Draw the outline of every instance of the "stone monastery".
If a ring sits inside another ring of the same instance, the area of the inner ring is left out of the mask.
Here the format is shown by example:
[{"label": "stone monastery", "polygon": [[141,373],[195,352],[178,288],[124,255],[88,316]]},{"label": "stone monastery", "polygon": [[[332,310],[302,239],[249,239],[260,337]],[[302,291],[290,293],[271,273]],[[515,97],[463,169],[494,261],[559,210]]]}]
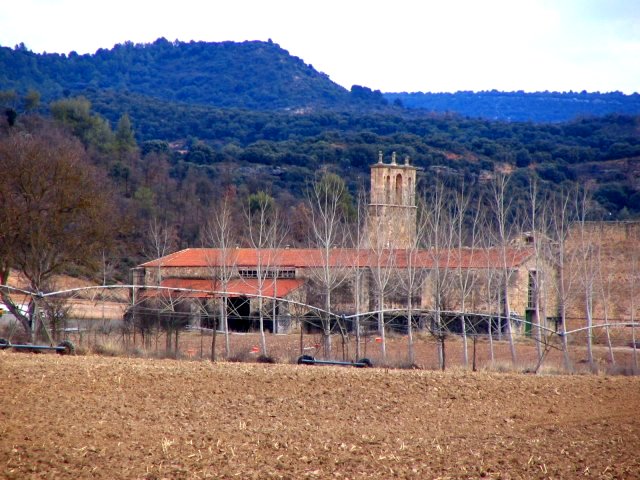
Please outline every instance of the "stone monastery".
[{"label": "stone monastery", "polygon": [[[143,312],[146,304],[152,303],[168,314],[174,314],[188,322],[212,325],[212,319],[224,318],[230,331],[247,331],[256,328],[259,317],[269,331],[284,332],[300,326],[307,329],[321,328],[323,315],[331,317],[362,315],[362,324],[373,330],[380,327],[373,312],[384,310],[386,316],[394,315],[385,322],[401,331],[409,310],[417,328],[424,325],[436,310],[452,331],[458,331],[470,322],[477,332],[504,331],[508,318],[513,331],[531,334],[539,325],[552,330],[562,328],[560,309],[564,305],[566,319],[582,327],[582,299],[584,291],[575,282],[570,295],[560,288],[553,244],[537,255],[532,235],[527,235],[501,248],[458,248],[438,251],[414,248],[416,231],[416,169],[407,158],[399,163],[394,152],[390,163],[385,163],[382,154],[371,168],[369,218],[363,249],[334,248],[329,250],[290,248],[267,249],[233,248],[229,249],[188,248],[140,265],[132,271],[133,284],[138,286],[136,303]],[[640,228],[620,232],[626,242],[636,242]],[[607,309],[607,303],[595,299],[596,317]],[[618,309],[618,316],[627,318],[636,312]],[[564,275],[570,270],[578,273],[580,266],[566,264]]]}]

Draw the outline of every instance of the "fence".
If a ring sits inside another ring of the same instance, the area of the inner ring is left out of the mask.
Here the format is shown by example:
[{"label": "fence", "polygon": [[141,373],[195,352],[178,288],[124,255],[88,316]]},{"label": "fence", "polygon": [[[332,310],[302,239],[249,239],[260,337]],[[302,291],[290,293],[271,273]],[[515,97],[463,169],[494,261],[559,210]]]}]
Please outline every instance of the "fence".
[{"label": "fence", "polygon": [[[295,362],[300,355],[351,361],[367,358],[375,365],[394,367],[490,369],[532,371],[638,373],[639,323],[608,321],[563,332],[560,325],[538,325],[519,317],[507,318],[481,313],[416,310],[393,310],[346,315],[291,301],[290,311],[301,313],[282,315],[265,312],[262,323],[265,331],[265,350],[261,347],[258,316],[228,316],[226,331],[220,313],[184,300],[202,294],[210,295],[217,292],[175,289],[153,308],[143,304],[142,299],[130,294],[133,287],[116,285],[89,287],[39,294],[4,286],[21,313],[28,315],[36,331],[31,338],[25,337],[24,328],[11,313],[5,312],[0,319],[0,336],[12,343],[30,341],[51,344],[63,340],[73,340],[78,350],[117,355],[162,356],[196,359],[210,359],[215,351],[215,358],[233,361],[262,361]],[[331,327],[330,352],[323,331],[323,321]],[[385,326],[383,335],[379,327],[381,320]]]}]

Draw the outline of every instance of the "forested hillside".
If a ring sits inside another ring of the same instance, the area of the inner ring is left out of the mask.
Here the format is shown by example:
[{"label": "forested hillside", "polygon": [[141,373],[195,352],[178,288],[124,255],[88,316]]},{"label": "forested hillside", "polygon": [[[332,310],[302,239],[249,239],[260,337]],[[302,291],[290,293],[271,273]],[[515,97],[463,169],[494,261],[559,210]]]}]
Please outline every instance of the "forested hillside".
[{"label": "forested hillside", "polygon": [[162,38],[150,45],[125,44],[90,55],[37,55],[23,48],[0,50],[0,140],[17,132],[37,132],[42,122],[53,122],[83,142],[90,163],[104,174],[104,185],[113,193],[122,263],[129,266],[150,255],[147,237],[154,221],[171,227],[171,249],[201,245],[205,240],[205,226],[220,198],[232,198],[239,230],[244,221],[243,210],[251,196],[267,193],[285,212],[289,225],[287,243],[306,245],[306,188],[319,172],[334,172],[345,181],[353,197],[360,187],[368,188],[369,166],[377,160],[378,152],[407,156],[420,168],[419,191],[428,192],[435,178],[458,184],[463,180],[476,199],[489,190],[492,179],[499,173],[510,173],[510,195],[515,203],[523,201],[532,178],[537,179],[543,195],[581,185],[591,197],[589,218],[621,220],[640,217],[640,116],[617,114],[585,117],[567,122],[539,123],[475,119],[452,113],[437,113],[405,108],[366,87],[354,86],[349,92],[271,42],[255,42],[215,44],[168,42]]},{"label": "forested hillside", "polygon": [[640,115],[640,94],[626,95],[619,92],[539,92],[535,93],[494,91],[442,93],[416,92],[382,93],[363,86],[352,86],[349,91],[331,81],[329,77],[270,41],[224,42],[219,43],[170,41],[161,38],[150,44],[135,44],[128,42],[85,55],[35,54],[21,44],[14,48],[0,47],[0,90],[15,91],[22,96],[30,89],[38,91],[45,103],[66,96],[83,95],[93,101],[99,111],[98,97],[108,94],[115,110],[122,111],[143,107],[150,99],[196,105],[257,110],[283,110],[302,112],[321,109],[344,110],[387,110],[405,108],[441,113],[456,113],[468,117],[510,121],[531,121],[541,123],[570,121],[579,117],[603,116],[609,114]]},{"label": "forested hillside", "polygon": [[34,54],[22,46],[12,49],[0,47],[0,90],[12,90],[24,94],[30,89],[37,90],[45,101],[80,94],[90,97],[102,91],[129,93],[172,102],[264,110],[295,110],[315,108],[345,108],[369,102],[369,107],[386,103],[379,92],[371,103],[365,95],[351,95],[349,91],[334,83],[330,79],[274,43],[257,41],[240,43],[170,42],[162,37],[151,44],[120,44],[109,50],[100,48],[94,55]]},{"label": "forested hillside", "polygon": [[385,93],[384,97],[391,102],[409,108],[441,113],[454,112],[469,117],[508,121],[530,121],[538,123],[562,122],[584,117],[602,116],[610,114],[619,114],[640,115],[640,93],[626,95],[620,92],[599,93],[577,92],[537,92],[533,93],[517,92],[501,92],[493,90],[479,92],[431,93],[416,92],[412,93]]}]

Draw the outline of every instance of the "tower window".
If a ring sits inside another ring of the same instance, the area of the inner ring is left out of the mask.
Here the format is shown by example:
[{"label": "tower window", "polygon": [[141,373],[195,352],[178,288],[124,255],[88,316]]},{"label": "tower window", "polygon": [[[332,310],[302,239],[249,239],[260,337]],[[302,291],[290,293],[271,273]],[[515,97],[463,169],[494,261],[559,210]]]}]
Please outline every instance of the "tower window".
[{"label": "tower window", "polygon": [[390,180],[390,176],[386,176],[385,185],[385,203],[389,204],[390,202],[391,204],[391,199]]},{"label": "tower window", "polygon": [[397,174],[396,178],[395,187],[396,204],[400,205],[403,204],[402,193],[402,176],[401,174]]}]

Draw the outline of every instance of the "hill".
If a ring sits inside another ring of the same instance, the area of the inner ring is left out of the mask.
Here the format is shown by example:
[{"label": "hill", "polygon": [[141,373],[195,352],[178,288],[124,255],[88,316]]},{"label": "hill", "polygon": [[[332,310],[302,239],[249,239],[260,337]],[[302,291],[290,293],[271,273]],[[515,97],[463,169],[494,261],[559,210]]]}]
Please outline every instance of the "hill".
[{"label": "hill", "polygon": [[412,93],[385,93],[384,97],[392,103],[400,104],[408,108],[440,113],[453,112],[469,117],[508,121],[529,121],[538,123],[563,122],[582,117],[604,116],[610,114],[619,114],[640,115],[640,94],[626,95],[620,92],[601,93],[573,92],[537,92],[533,93],[517,92],[501,92],[493,90],[484,92],[427,93],[418,92]]},{"label": "hill", "polygon": [[383,93],[356,84],[348,90],[330,80],[327,74],[318,71],[271,41],[219,42],[171,42],[161,38],[150,44],[135,44],[128,42],[116,45],[111,49],[100,49],[93,54],[35,54],[21,44],[15,48],[0,47],[0,91],[15,91],[21,96],[31,89],[40,92],[44,103],[60,98],[82,94],[94,102],[108,91],[115,108],[120,111],[135,109],[152,99],[164,102],[237,109],[302,112],[325,110],[394,111],[401,107],[427,112],[454,113],[467,117],[509,121],[562,122],[578,118],[617,114],[640,115],[640,94],[626,95],[619,92],[602,93],[574,92],[501,92],[497,91],[441,93],[417,92]]},{"label": "hill", "polygon": [[150,44],[121,43],[110,49],[100,49],[94,54],[79,55],[72,51],[69,55],[51,54],[36,54],[21,46],[14,49],[0,47],[0,90],[13,90],[24,95],[29,89],[38,90],[46,102],[62,97],[83,94],[90,98],[98,91],[111,91],[134,94],[164,101],[230,108],[243,108],[255,110],[302,110],[324,108],[348,108],[368,102],[371,107],[386,103],[380,94],[373,96],[373,103],[367,96],[367,89],[361,88],[352,93],[331,81],[327,75],[317,71],[273,42],[249,41],[240,43],[171,42],[161,38]]}]

